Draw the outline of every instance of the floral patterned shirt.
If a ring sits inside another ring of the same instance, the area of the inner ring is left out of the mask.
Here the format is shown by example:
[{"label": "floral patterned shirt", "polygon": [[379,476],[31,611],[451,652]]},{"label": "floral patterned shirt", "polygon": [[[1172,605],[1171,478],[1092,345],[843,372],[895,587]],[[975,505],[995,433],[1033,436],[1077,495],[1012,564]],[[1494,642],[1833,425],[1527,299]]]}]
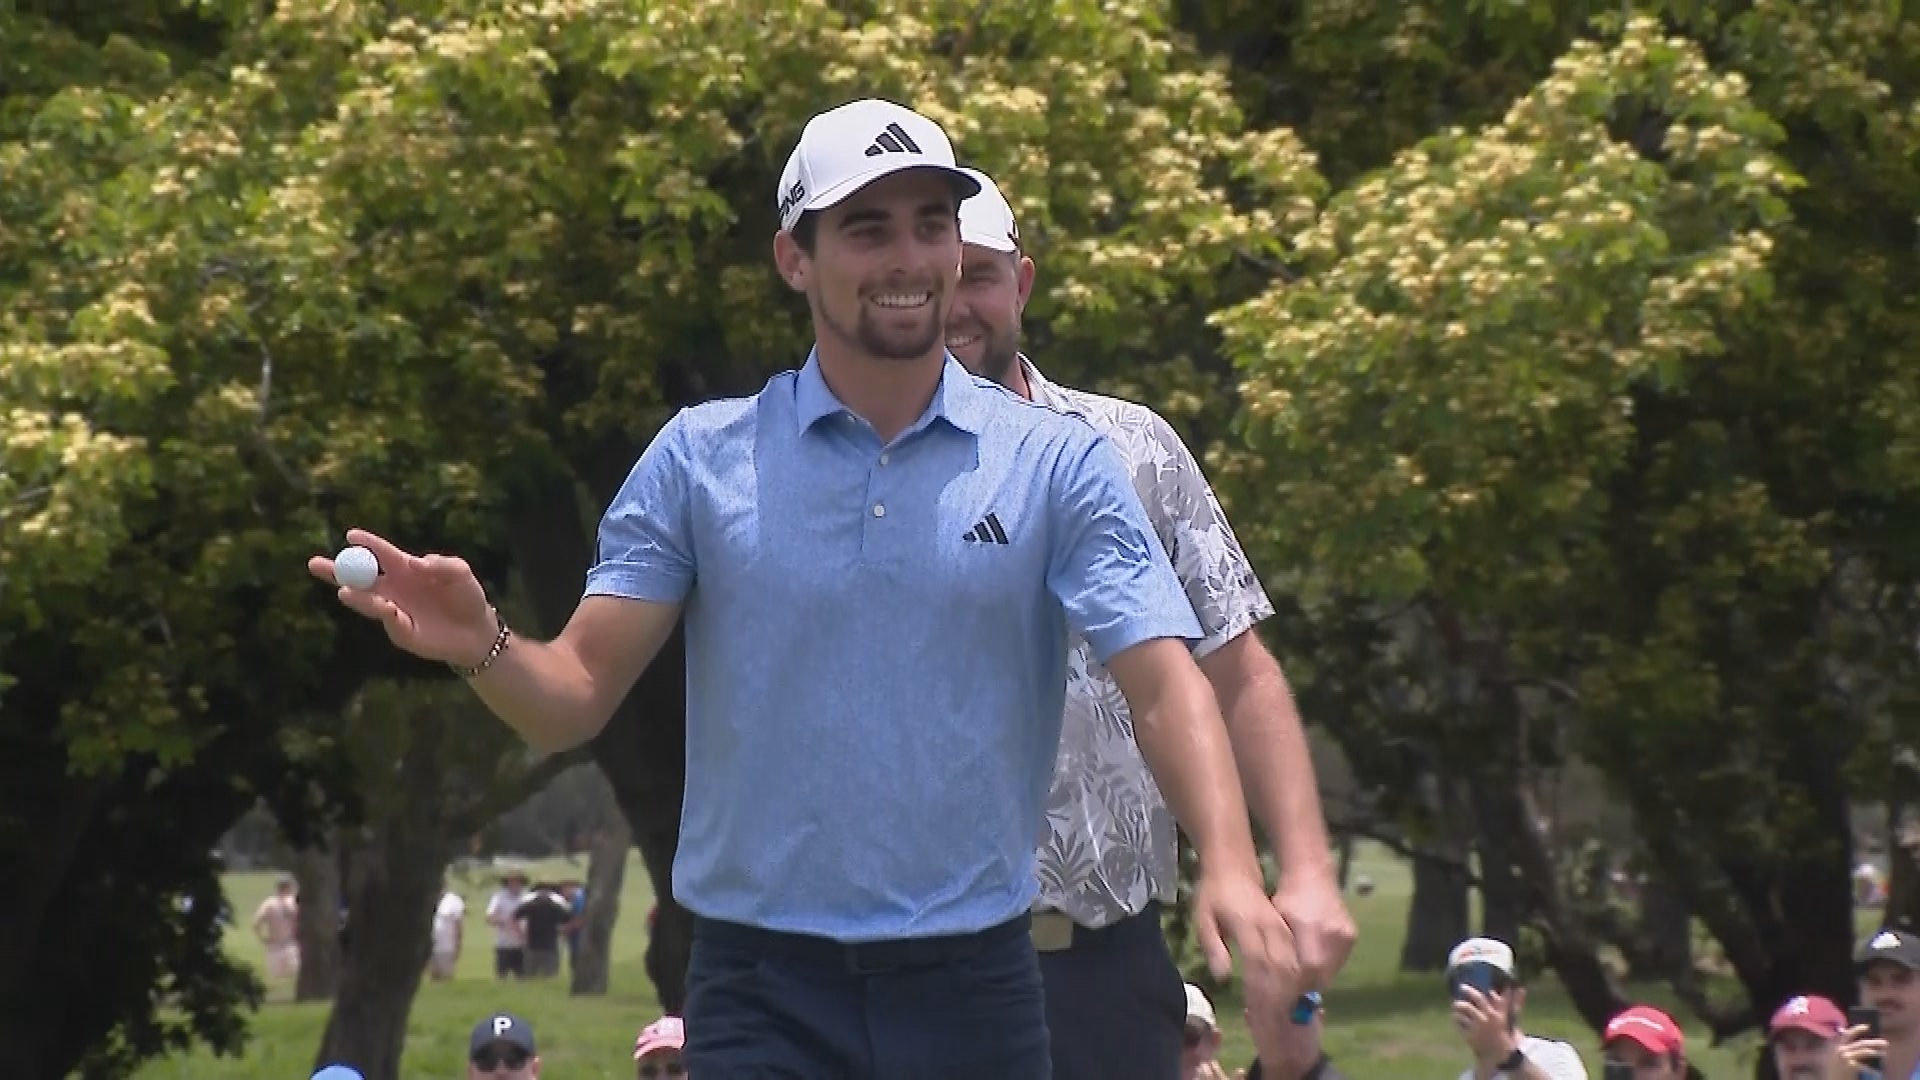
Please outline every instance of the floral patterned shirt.
[{"label": "floral patterned shirt", "polygon": [[[1054,781],[1047,800],[1046,827],[1037,855],[1040,894],[1036,909],[1059,911],[1085,927],[1101,927],[1141,912],[1152,898],[1171,902],[1178,882],[1175,822],[1136,745],[1128,707],[1116,682],[1077,634],[1071,638],[1062,734]],[[1023,357],[1034,401],[1083,418],[1112,440],[1132,469],[1134,485],[1196,613],[1204,636],[1192,651],[1199,659],[1251,629],[1274,610],[1194,456],[1165,419],[1143,405],[1051,384]]]}]

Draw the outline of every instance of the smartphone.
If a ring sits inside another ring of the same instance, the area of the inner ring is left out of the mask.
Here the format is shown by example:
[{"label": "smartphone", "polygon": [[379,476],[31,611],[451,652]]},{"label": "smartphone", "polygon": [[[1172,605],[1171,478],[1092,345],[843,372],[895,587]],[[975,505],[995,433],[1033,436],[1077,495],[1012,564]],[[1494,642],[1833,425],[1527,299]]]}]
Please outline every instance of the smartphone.
[{"label": "smartphone", "polygon": [[1448,978],[1451,997],[1456,1001],[1465,999],[1464,988],[1470,986],[1477,990],[1483,997],[1490,997],[1496,990],[1496,984],[1503,981],[1499,976],[1496,968],[1487,963],[1467,963],[1455,970]]},{"label": "smartphone", "polygon": [[1603,1080],[1635,1080],[1636,1074],[1635,1066],[1626,1062],[1611,1060],[1604,1062]]},{"label": "smartphone", "polygon": [[1311,1024],[1322,1003],[1321,995],[1317,992],[1308,992],[1299,999],[1290,1013],[1290,1022],[1295,1025],[1306,1025]]},{"label": "smartphone", "polygon": [[[1867,1028],[1866,1037],[1875,1038],[1881,1035],[1879,1010],[1868,1006],[1855,1006],[1848,1008],[1846,1015],[1848,1028],[1863,1026]],[[1878,1072],[1884,1064],[1880,1059],[1876,1058],[1863,1063],[1868,1068]]]}]

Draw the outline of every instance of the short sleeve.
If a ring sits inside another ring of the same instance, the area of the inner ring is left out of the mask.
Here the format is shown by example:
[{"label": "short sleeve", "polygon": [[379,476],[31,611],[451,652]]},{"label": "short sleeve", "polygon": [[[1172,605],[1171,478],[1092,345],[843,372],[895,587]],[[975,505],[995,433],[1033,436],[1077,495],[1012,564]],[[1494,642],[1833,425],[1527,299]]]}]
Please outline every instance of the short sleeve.
[{"label": "short sleeve", "polygon": [[1274,613],[1273,606],[1245,554],[1197,460],[1171,425],[1155,412],[1143,433],[1152,443],[1151,461],[1135,465],[1153,472],[1138,483],[1189,602],[1198,619],[1202,637],[1194,652],[1197,657],[1205,656],[1234,639]]},{"label": "short sleeve", "polygon": [[1050,531],[1053,543],[1048,570],[1048,587],[1063,606],[1069,625],[1085,638],[1099,663],[1141,642],[1158,638],[1199,639],[1201,630],[1165,552],[1151,530],[1144,507],[1129,480],[1120,454],[1103,435],[1065,451],[1053,474]]},{"label": "short sleeve", "polygon": [[1576,1050],[1569,1044],[1557,1041],[1542,1043],[1537,1058],[1533,1050],[1528,1050],[1529,1060],[1552,1080],[1588,1080],[1588,1073]]},{"label": "short sleeve", "polygon": [[692,539],[692,512],[685,427],[682,412],[663,426],[630,473],[604,515],[599,527],[596,562],[587,575],[585,594],[664,603],[681,603],[693,586],[696,568]]}]

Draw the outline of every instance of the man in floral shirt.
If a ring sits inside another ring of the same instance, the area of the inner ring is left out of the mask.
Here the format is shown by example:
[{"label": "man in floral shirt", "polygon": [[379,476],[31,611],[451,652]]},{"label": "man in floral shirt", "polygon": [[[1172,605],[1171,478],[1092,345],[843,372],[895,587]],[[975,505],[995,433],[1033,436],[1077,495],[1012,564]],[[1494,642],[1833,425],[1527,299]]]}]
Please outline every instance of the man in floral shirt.
[{"label": "man in floral shirt", "polygon": [[[1082,418],[1110,438],[1133,469],[1135,485],[1205,634],[1193,652],[1219,699],[1249,801],[1281,863],[1281,883],[1273,901],[1291,928],[1308,989],[1318,989],[1342,967],[1355,933],[1337,885],[1306,741],[1283,674],[1252,629],[1274,611],[1196,460],[1167,421],[1145,406],[1053,384],[1019,350],[1019,320],[1034,281],[1035,263],[1022,252],[1013,211],[990,178],[975,172],[983,190],[962,204],[963,275],[948,323],[948,349],[971,370],[1035,402]],[[1185,987],[1160,930],[1159,905],[1173,899],[1177,878],[1176,825],[1133,741],[1131,718],[1118,687],[1076,635],[1071,647],[1063,732],[1038,863],[1041,890],[1033,930],[1045,981],[1055,1080],[1171,1080],[1179,1074],[1186,1015]]]}]

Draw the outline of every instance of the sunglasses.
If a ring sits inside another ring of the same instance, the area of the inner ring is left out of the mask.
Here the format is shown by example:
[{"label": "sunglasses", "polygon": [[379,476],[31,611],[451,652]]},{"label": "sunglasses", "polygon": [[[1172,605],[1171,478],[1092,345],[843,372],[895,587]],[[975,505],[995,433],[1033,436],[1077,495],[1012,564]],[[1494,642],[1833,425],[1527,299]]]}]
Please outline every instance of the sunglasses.
[{"label": "sunglasses", "polygon": [[491,1072],[497,1069],[517,1070],[526,1067],[532,1056],[523,1048],[512,1046],[487,1046],[474,1053],[470,1059],[473,1066],[483,1072]]},{"label": "sunglasses", "polygon": [[685,1075],[685,1065],[679,1061],[672,1061],[663,1064],[653,1063],[645,1063],[638,1066],[637,1073],[639,1080],[653,1080],[657,1077],[675,1077]]}]

